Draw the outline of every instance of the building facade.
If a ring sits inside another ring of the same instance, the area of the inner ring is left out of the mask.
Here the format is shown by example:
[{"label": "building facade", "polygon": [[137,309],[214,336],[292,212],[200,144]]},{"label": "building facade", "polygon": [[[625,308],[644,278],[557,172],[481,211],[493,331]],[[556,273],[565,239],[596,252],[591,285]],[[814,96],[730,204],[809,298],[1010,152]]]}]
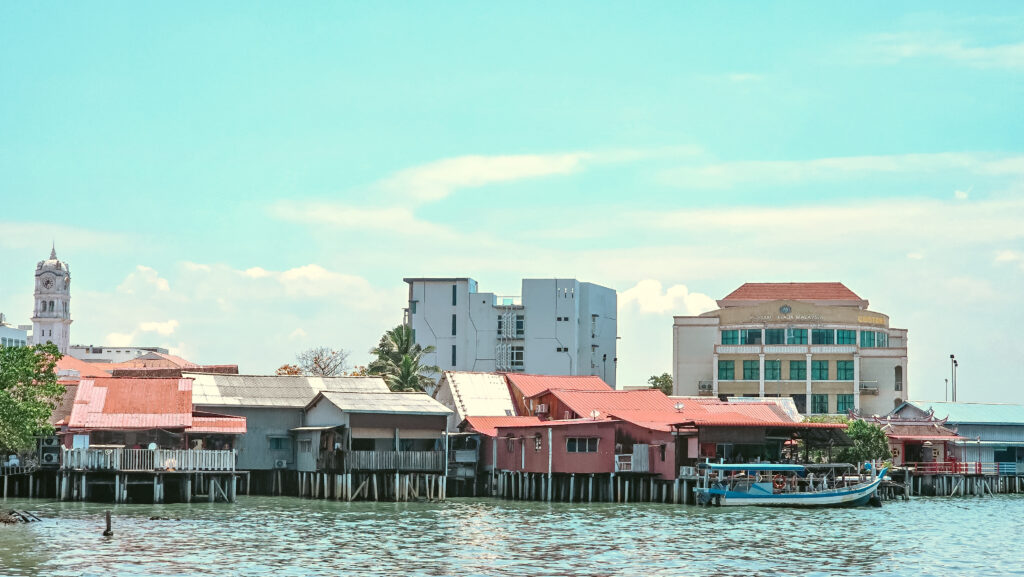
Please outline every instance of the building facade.
[{"label": "building facade", "polygon": [[68,350],[68,354],[73,357],[87,362],[104,363],[120,363],[130,361],[151,353],[167,354],[169,350],[159,347],[125,347],[82,345],[71,345]]},{"label": "building facade", "polygon": [[0,346],[9,347],[23,347],[28,346],[29,341],[28,332],[29,327],[24,325],[20,326],[13,326],[6,323],[6,317],[0,312]]},{"label": "building facade", "polygon": [[572,279],[523,279],[521,296],[506,296],[478,292],[477,282],[469,278],[405,278],[409,288],[409,301],[404,320],[413,329],[416,342],[422,346],[435,346],[435,354],[425,356],[425,363],[440,366],[442,371],[515,372],[556,375],[596,375],[614,387],[616,373],[617,295],[613,289]]},{"label": "building facade", "polygon": [[840,283],[747,283],[717,302],[719,309],[697,316],[676,316],[673,328],[673,381],[675,394],[727,397],[791,397],[802,414],[856,413],[866,415],[886,415],[908,397],[907,362],[907,330],[890,327],[888,315],[868,310],[868,302]]},{"label": "building facade", "polygon": [[69,332],[72,321],[70,315],[70,273],[68,265],[58,260],[54,247],[51,251],[49,259],[38,262],[35,274],[34,309],[33,317],[32,344],[54,343],[61,354],[67,354],[69,345]]}]

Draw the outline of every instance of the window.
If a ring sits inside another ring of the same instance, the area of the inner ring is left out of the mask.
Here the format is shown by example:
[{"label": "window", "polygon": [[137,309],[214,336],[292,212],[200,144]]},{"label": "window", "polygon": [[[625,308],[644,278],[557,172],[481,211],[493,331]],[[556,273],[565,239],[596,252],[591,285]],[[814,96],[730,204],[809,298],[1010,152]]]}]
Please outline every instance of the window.
[{"label": "window", "polygon": [[718,380],[735,380],[735,361],[731,360],[719,360],[718,365]]},{"label": "window", "polygon": [[903,371],[902,366],[896,366],[894,369],[894,390],[898,391],[902,391],[903,379]]},{"label": "window", "polygon": [[525,334],[525,315],[516,314],[515,317],[515,321],[516,337],[523,337]]},{"label": "window", "polygon": [[570,437],[566,439],[566,452],[571,453],[596,453],[598,450],[598,438],[590,438]]},{"label": "window", "polygon": [[876,346],[879,348],[888,348],[889,344],[888,343],[888,334],[883,332],[876,332]]},{"label": "window", "polygon": [[765,344],[783,344],[785,337],[785,329],[766,329],[764,332],[764,340]]},{"label": "window", "polygon": [[836,331],[836,344],[856,345],[856,331],[852,330],[843,330],[841,329]]},{"label": "window", "polygon": [[805,380],[807,368],[805,360],[791,360],[789,367],[789,380]]},{"label": "window", "polygon": [[514,370],[523,370],[524,366],[524,346],[513,346],[511,349],[511,368]]},{"label": "window", "polygon": [[535,452],[539,452],[543,449],[543,445],[542,434],[538,433],[534,435]]},{"label": "window", "polygon": [[860,336],[861,341],[859,345],[863,348],[875,348],[875,332],[871,331],[861,331]]},{"label": "window", "polygon": [[831,329],[813,329],[811,336],[812,340],[811,344],[820,345],[828,345],[835,344],[835,331]]},{"label": "window", "polygon": [[837,380],[854,380],[854,361],[850,360],[842,360],[836,361],[837,373]]},{"label": "window", "polygon": [[457,285],[452,285],[452,305],[455,306],[457,305]]},{"label": "window", "polygon": [[49,301],[48,305],[48,311],[50,312],[54,312],[54,301]]},{"label": "window", "polygon": [[410,301],[410,313],[412,314],[416,314],[416,309],[417,301],[413,300],[415,301]]},{"label": "window", "polygon": [[504,325],[503,321],[503,317],[504,316],[500,315],[497,318],[497,332],[500,336],[503,332],[503,329]]},{"label": "window", "polygon": [[796,407],[797,411],[801,414],[806,414],[806,394],[794,394],[790,395]]},{"label": "window", "polygon": [[451,365],[454,367],[457,363],[456,345],[451,345]]},{"label": "window", "polygon": [[822,361],[812,361],[812,380],[829,380],[829,363],[826,359]]},{"label": "window", "polygon": [[298,439],[298,451],[301,453],[312,453],[312,443],[311,439]]},{"label": "window", "polygon": [[739,336],[737,330],[723,330],[721,333],[721,344],[726,345],[734,345],[739,343]]},{"label": "window", "polygon": [[743,360],[743,380],[760,380],[760,374],[759,361],[755,360]]},{"label": "window", "polygon": [[269,450],[274,451],[284,451],[288,449],[288,438],[284,437],[271,437],[268,439],[269,443]]},{"label": "window", "polygon": [[854,409],[854,394],[839,394],[837,397],[837,413],[846,413]]},{"label": "window", "polygon": [[515,448],[514,440],[514,436],[510,435],[506,437],[506,444],[507,452],[512,453],[514,452],[514,446]]},{"label": "window", "polygon": [[451,316],[451,334],[452,336],[456,336],[457,332],[457,315],[453,313]]},{"label": "window", "polygon": [[812,394],[812,413],[820,414],[821,413],[829,413],[829,399],[827,394]]},{"label": "window", "polygon": [[781,360],[766,360],[764,365],[765,367],[765,380],[781,380]]},{"label": "window", "polygon": [[807,329],[786,329],[786,344],[807,344]]},{"label": "window", "polygon": [[556,347],[556,352],[568,352],[568,347]]},{"label": "window", "polygon": [[762,334],[760,329],[745,329],[740,331],[740,339],[742,344],[751,345],[760,345],[762,341]]}]

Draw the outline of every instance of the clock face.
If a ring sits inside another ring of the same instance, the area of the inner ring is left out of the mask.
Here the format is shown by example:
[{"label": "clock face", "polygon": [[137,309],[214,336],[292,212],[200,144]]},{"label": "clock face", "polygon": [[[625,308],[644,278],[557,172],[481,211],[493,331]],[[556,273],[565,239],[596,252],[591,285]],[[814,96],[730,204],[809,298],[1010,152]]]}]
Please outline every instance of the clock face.
[{"label": "clock face", "polygon": [[53,279],[48,277],[49,278],[44,279],[42,285],[43,283],[43,287],[47,289],[51,289],[54,285],[54,281]]}]

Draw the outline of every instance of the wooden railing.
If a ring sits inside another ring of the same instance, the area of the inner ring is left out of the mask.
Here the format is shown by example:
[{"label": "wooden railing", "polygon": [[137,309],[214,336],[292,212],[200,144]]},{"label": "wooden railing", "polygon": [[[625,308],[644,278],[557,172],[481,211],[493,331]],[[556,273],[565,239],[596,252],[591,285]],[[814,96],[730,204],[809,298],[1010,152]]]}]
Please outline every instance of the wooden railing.
[{"label": "wooden railing", "polygon": [[430,471],[443,472],[446,467],[443,451],[353,451],[345,453],[347,470],[374,471]]},{"label": "wooden railing", "polygon": [[915,462],[905,463],[903,466],[918,475],[938,475],[945,474],[968,475],[1002,475],[1007,476],[1024,475],[1024,467],[1018,467],[1017,463],[1006,462],[947,461],[949,462]]},{"label": "wooden railing", "polygon": [[67,469],[94,471],[235,471],[235,450],[128,449],[114,448],[112,449],[63,449],[61,468]]}]

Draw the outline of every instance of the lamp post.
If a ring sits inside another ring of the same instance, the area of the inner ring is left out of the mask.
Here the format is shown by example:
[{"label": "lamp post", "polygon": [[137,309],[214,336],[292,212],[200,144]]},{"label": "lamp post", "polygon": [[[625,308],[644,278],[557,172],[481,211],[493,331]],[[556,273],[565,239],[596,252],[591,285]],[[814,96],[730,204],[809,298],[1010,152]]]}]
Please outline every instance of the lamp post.
[{"label": "lamp post", "polygon": [[948,378],[944,379],[945,383],[945,387],[944,391],[945,395],[944,399],[948,402],[949,400],[949,384],[950,380],[951,379]]},{"label": "lamp post", "polygon": [[957,401],[957,370],[959,365],[958,360],[953,360],[953,369],[952,392],[952,401],[955,402]]},{"label": "lamp post", "polygon": [[956,366],[957,362],[954,354],[950,354],[951,368],[952,397],[952,401],[955,402],[956,400]]}]

